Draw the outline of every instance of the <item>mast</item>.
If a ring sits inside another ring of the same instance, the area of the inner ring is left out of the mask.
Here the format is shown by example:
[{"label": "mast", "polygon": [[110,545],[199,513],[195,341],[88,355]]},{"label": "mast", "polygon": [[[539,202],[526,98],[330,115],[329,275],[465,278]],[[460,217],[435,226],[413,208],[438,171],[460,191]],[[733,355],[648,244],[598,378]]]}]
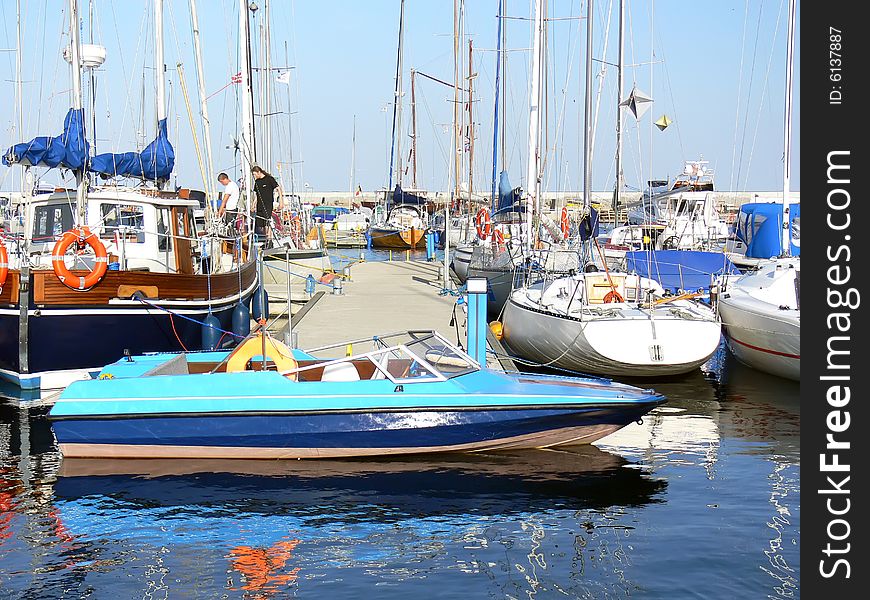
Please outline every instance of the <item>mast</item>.
[{"label": "mast", "polygon": [[262,24],[263,28],[263,51],[261,61],[264,67],[261,71],[262,77],[263,112],[262,122],[263,126],[261,134],[263,139],[262,152],[262,160],[268,170],[272,167],[272,133],[271,129],[272,107],[271,99],[272,89],[271,46],[270,32],[271,28],[269,0],[263,0],[264,11]]},{"label": "mast", "polygon": [[454,141],[453,145],[454,155],[454,200],[460,207],[461,154],[461,136],[460,98],[459,94],[460,84],[460,0],[454,0],[454,99],[453,103],[454,111],[453,117]]},{"label": "mast", "polygon": [[619,7],[619,20],[618,63],[617,67],[618,77],[617,100],[616,149],[616,181],[613,206],[614,226],[618,221],[618,217],[620,194],[623,187],[622,152],[623,148],[622,139],[623,117],[623,112],[621,104],[623,100],[624,86],[624,43],[625,21],[624,14],[625,0],[620,0]]},{"label": "mast", "polygon": [[[400,0],[400,15],[398,35],[397,65],[396,69],[394,97],[391,150],[389,173],[389,181],[387,193],[385,200],[389,205],[389,196],[393,187],[394,166],[397,166],[399,186],[401,182],[401,111],[403,39],[404,33],[404,9],[405,1]],[[397,137],[397,130],[399,134]]]},{"label": "mast", "polygon": [[[70,0],[70,50],[72,78],[72,108],[81,114],[83,106],[81,78],[81,68],[79,18],[77,0]],[[76,201],[78,225],[82,226],[86,225],[86,180],[84,171],[76,171]]]},{"label": "mast", "polygon": [[468,199],[469,215],[472,211],[473,175],[474,137],[473,108],[473,82],[475,75],[473,72],[473,40],[469,39],[468,42],[469,53],[468,58],[468,77],[468,129],[467,129],[469,141],[468,167],[469,177],[468,191],[469,195]]},{"label": "mast", "polygon": [[782,240],[783,254],[787,257],[791,252],[791,226],[789,221],[790,217],[790,166],[791,144],[792,102],[792,81],[794,66],[795,24],[796,0],[789,0],[787,57],[786,68],[786,79],[784,121],[784,158],[783,181],[783,223]]},{"label": "mast", "polygon": [[592,65],[592,56],[593,46],[592,42],[593,20],[593,0],[587,0],[587,32],[586,55],[585,84],[584,129],[583,142],[584,150],[583,163],[584,213],[588,215],[591,207],[591,129],[593,124],[592,119],[592,99],[591,88],[593,76]]},{"label": "mast", "polygon": [[495,98],[494,103],[492,169],[492,182],[491,211],[494,213],[497,209],[497,174],[498,152],[499,116],[499,95],[500,89],[499,85],[502,57],[502,20],[503,0],[499,0],[498,14],[496,63],[495,78]]},{"label": "mast", "polygon": [[239,60],[241,76],[241,93],[242,115],[241,134],[239,142],[241,153],[241,166],[244,184],[244,192],[248,197],[247,207],[252,208],[251,200],[253,189],[253,178],[251,169],[256,159],[256,154],[254,145],[253,116],[253,98],[251,86],[251,78],[250,31],[247,0],[239,0],[240,35],[239,46]]},{"label": "mast", "polygon": [[356,116],[354,113],[353,117],[352,138],[351,168],[350,169],[350,190],[352,197],[355,191],[355,153],[356,131]]},{"label": "mast", "polygon": [[[216,192],[214,184],[214,174],[210,129],[210,123],[207,106],[200,38],[196,4],[196,0],[189,0],[192,26],[198,85],[198,93],[200,100],[200,108],[203,125],[208,175],[206,179],[207,193],[209,198],[216,198]],[[206,202],[206,210],[210,215],[211,209],[211,202]]]},{"label": "mast", "polygon": [[165,93],[165,71],[163,37],[163,0],[155,0],[154,6],[155,10],[155,59],[156,81],[156,115],[158,123],[166,118]]},{"label": "mast", "polygon": [[[154,4],[155,14],[155,62],[156,90],[156,134],[159,134],[159,127],[161,122],[166,119],[165,67],[164,56],[163,33],[163,0],[155,0]],[[158,181],[157,184],[158,189],[163,189],[165,182],[162,183]]]},{"label": "mast", "polygon": [[416,72],[413,68],[411,71],[411,98],[412,142],[411,154],[412,164],[412,187],[417,190],[418,187],[417,176],[417,130],[416,107],[415,84],[416,76]]},{"label": "mast", "polygon": [[526,247],[529,251],[533,246],[532,240],[533,214],[538,214],[540,207],[540,181],[539,170],[540,164],[541,116],[540,111],[541,89],[541,65],[543,57],[542,39],[543,19],[542,0],[535,0],[534,11],[534,31],[532,55],[532,76],[530,81],[529,102],[529,135],[527,183],[528,188],[527,195],[528,200],[526,213],[527,233]]},{"label": "mast", "polygon": [[[295,193],[294,161],[293,156],[292,131],[292,118],[291,95],[290,83],[288,80],[287,85],[287,104],[288,126],[288,151],[290,178],[290,190],[291,198]],[[285,64],[290,70],[289,55],[287,41],[285,40],[284,44],[285,48]]]}]

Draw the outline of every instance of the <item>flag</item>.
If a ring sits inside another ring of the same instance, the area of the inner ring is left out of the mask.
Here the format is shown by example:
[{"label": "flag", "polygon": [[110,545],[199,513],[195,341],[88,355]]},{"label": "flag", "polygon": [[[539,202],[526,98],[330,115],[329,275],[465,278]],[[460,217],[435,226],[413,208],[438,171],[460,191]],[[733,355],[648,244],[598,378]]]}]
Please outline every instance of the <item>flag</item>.
[{"label": "flag", "polygon": [[361,185],[358,185],[355,195],[358,196],[362,194],[362,190]]},{"label": "flag", "polygon": [[242,75],[240,71],[236,74],[231,76],[231,83],[235,84],[239,84],[242,83]]},{"label": "flag", "polygon": [[290,82],[290,71],[288,70],[280,72],[276,77],[276,83],[289,84]]}]

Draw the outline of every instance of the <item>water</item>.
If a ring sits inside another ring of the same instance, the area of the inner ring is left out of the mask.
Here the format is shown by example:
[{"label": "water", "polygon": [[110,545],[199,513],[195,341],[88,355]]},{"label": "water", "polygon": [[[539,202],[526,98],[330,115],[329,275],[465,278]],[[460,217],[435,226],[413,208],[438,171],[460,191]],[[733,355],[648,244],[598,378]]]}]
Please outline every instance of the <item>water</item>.
[{"label": "water", "polygon": [[384,461],[272,462],[220,461],[62,461],[45,417],[48,409],[37,401],[0,401],[0,598],[413,598],[758,598],[799,597],[800,545],[798,385],[735,365],[722,351],[707,367],[714,371],[663,382],[632,382],[666,393],[670,402],[643,420],[587,448],[478,456],[464,455]]}]

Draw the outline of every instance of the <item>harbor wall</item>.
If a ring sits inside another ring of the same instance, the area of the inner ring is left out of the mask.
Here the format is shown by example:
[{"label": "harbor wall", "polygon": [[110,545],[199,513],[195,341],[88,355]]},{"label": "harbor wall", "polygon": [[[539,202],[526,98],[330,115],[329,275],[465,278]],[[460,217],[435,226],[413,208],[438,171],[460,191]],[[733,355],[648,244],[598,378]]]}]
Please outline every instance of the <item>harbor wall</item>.
[{"label": "harbor wall", "polygon": [[[352,203],[374,203],[382,199],[384,195],[383,189],[375,191],[365,191],[355,195],[350,192],[326,191],[308,191],[297,193],[305,203],[322,204],[350,207]],[[742,191],[738,192],[718,191],[714,193],[721,208],[734,209],[747,202],[764,202],[781,201],[783,191]],[[553,211],[570,202],[582,202],[582,192],[542,192],[543,209]],[[613,191],[592,191],[592,202],[600,205],[603,210],[610,210]],[[451,192],[428,192],[425,196],[437,203],[444,203],[451,197]],[[623,192],[622,203],[632,202],[640,198],[641,192]],[[800,191],[792,191],[790,198],[792,202],[800,202]],[[487,196],[480,199],[485,201]]]}]

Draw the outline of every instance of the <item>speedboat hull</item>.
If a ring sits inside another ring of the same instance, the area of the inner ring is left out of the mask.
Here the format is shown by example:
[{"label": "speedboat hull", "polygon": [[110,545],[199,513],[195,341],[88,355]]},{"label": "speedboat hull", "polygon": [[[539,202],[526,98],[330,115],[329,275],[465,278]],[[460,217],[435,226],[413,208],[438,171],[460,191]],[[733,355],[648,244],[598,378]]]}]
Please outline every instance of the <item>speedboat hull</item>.
[{"label": "speedboat hull", "polygon": [[571,408],[530,407],[516,410],[473,409],[364,412],[341,412],[314,414],[285,414],[171,415],[109,419],[60,420],[52,424],[64,457],[277,459],[332,458],[550,447],[591,443],[642,417],[649,409],[645,407],[578,407]]},{"label": "speedboat hull", "polygon": [[[122,360],[105,367],[97,379],[72,383],[61,395],[49,415],[60,450],[66,457],[275,459],[304,458],[334,458],[446,452],[468,452],[587,444],[637,420],[665,399],[657,393],[606,380],[506,373],[479,368],[457,350],[444,360],[444,340],[433,335],[420,341],[434,340],[423,353],[398,360],[396,354],[413,346],[394,346],[357,357],[325,361],[300,359],[297,368],[286,371],[215,371],[234,364],[239,350],[181,355],[157,354]],[[447,375],[428,361],[443,360]],[[250,338],[253,352],[259,353],[260,339]],[[269,341],[269,356],[279,347]]]}]

